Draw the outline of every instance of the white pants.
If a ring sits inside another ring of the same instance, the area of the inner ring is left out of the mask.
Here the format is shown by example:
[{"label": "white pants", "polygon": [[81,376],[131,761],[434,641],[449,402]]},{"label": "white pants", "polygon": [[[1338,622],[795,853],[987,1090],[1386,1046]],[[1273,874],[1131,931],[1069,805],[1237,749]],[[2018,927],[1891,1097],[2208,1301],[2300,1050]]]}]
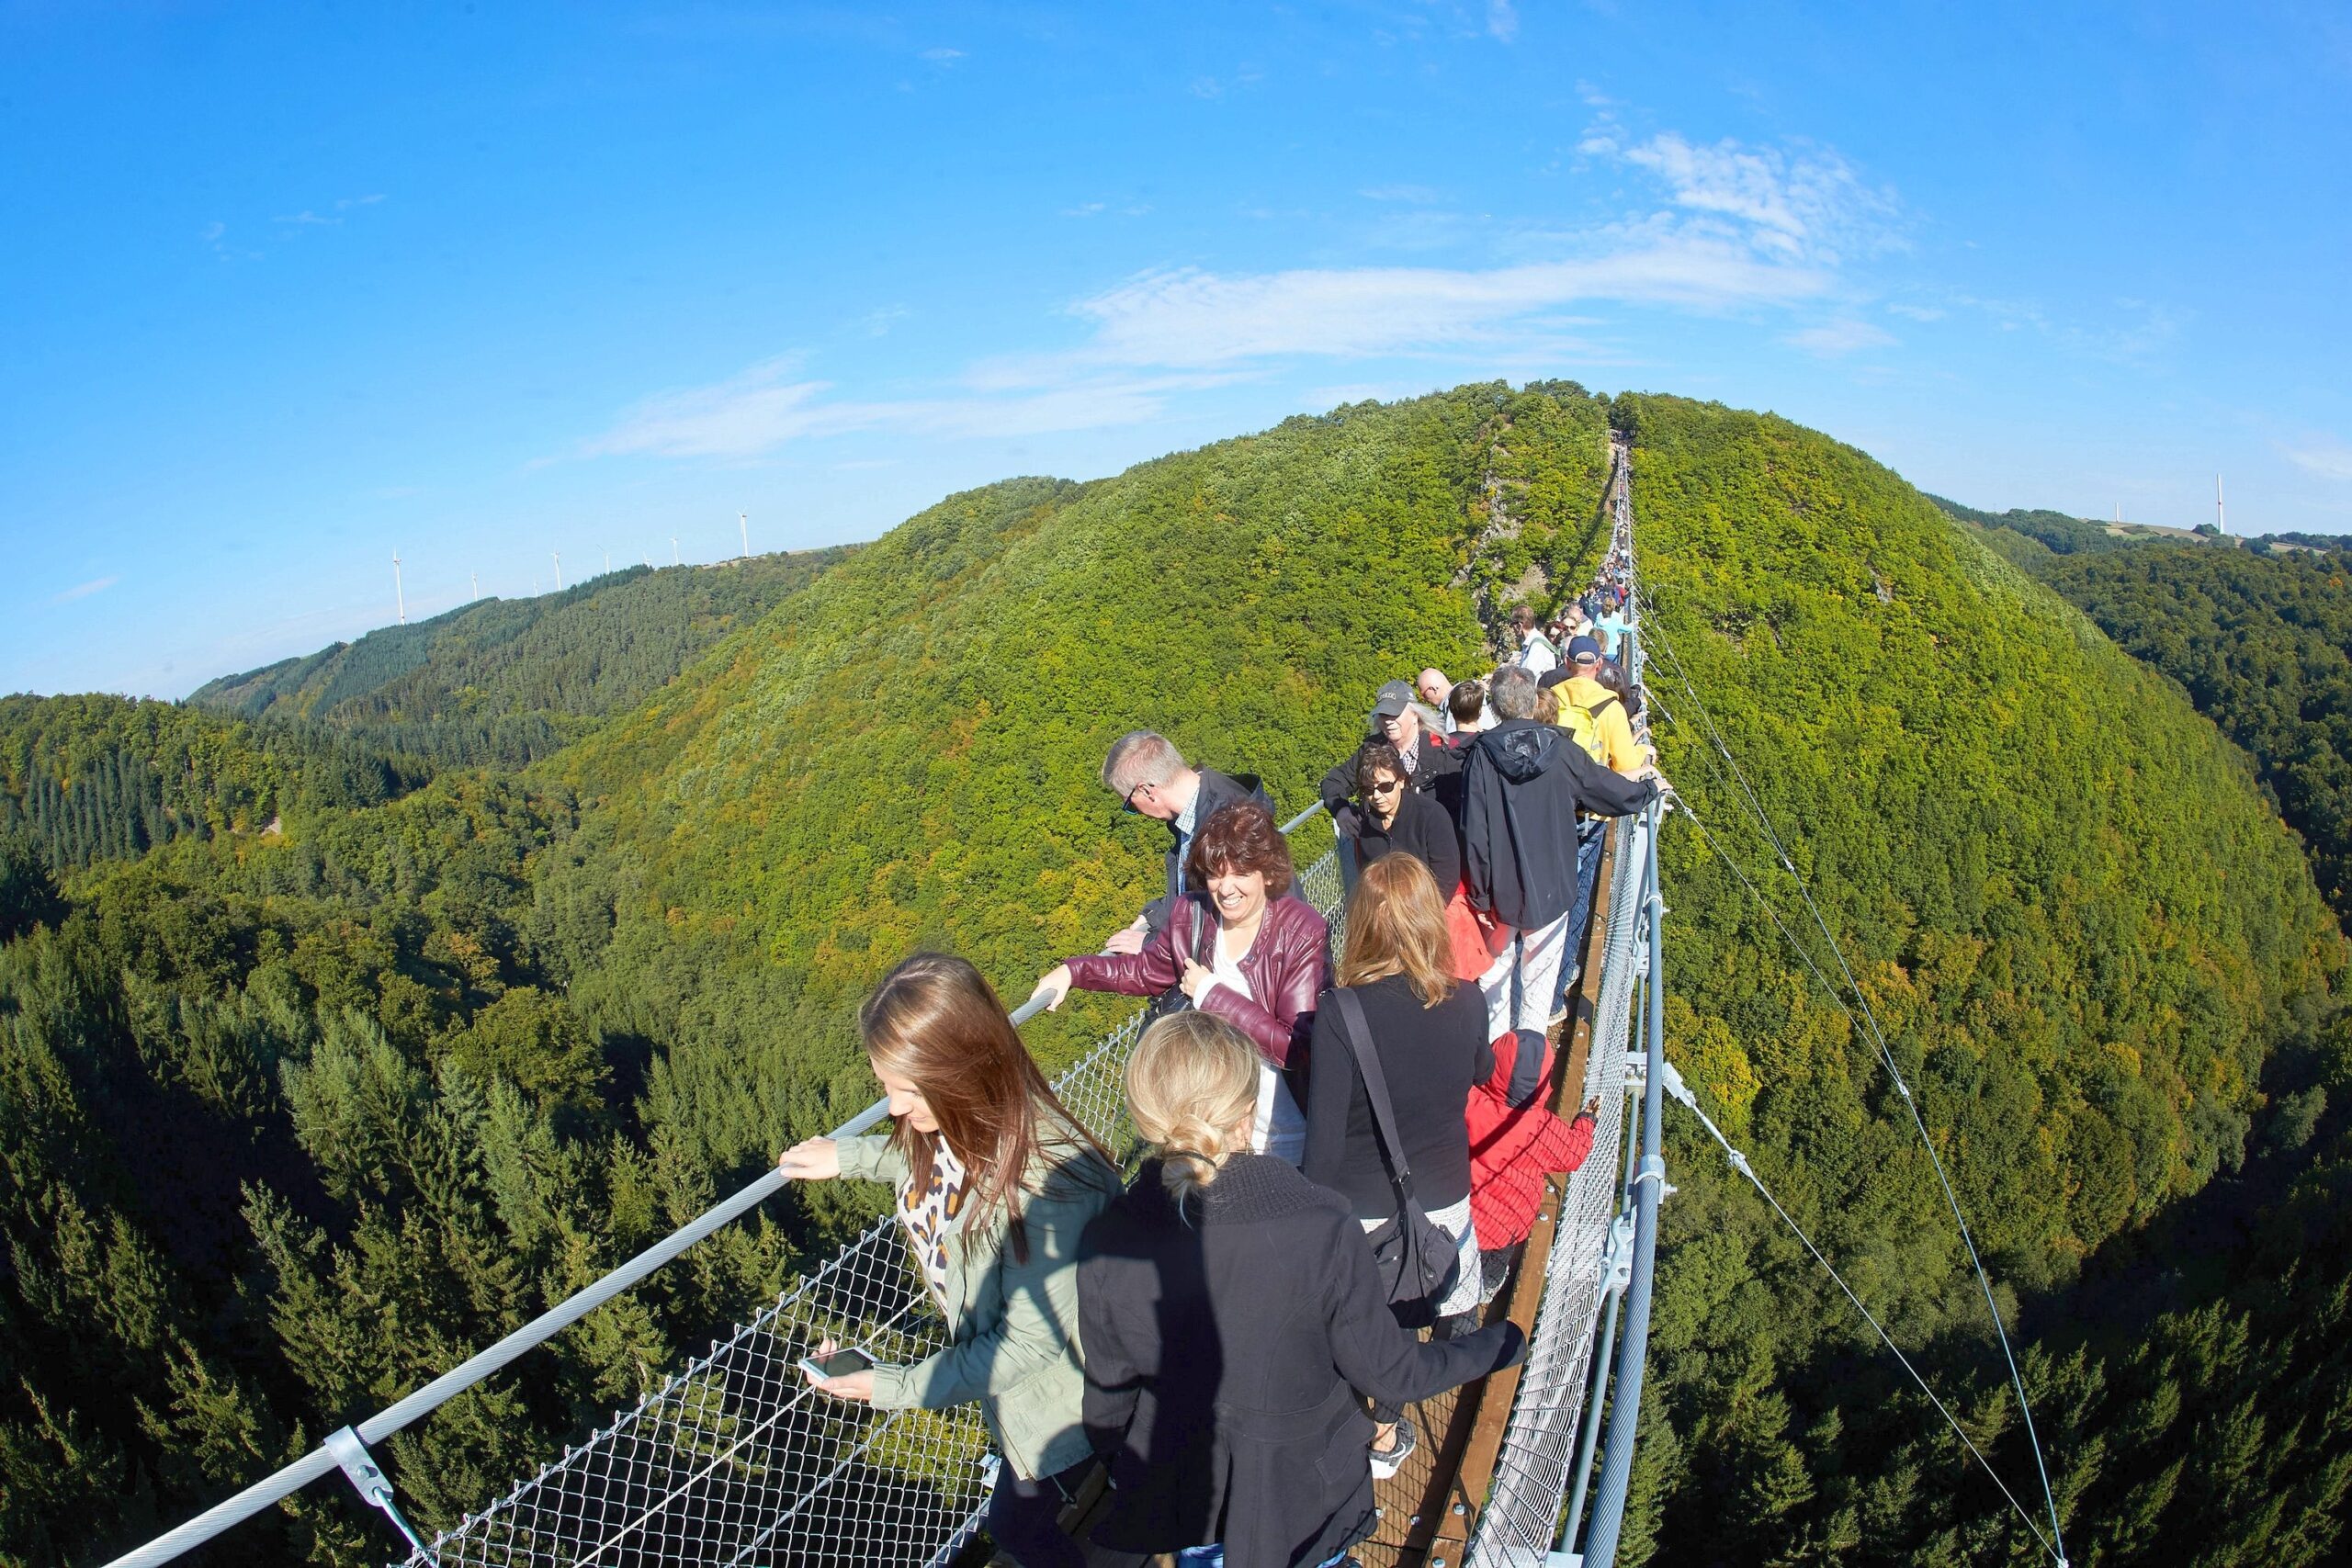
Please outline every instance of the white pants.
[{"label": "white pants", "polygon": [[1515,931],[1479,982],[1487,1008],[1489,1039],[1496,1039],[1518,1028],[1541,1036],[1548,1026],[1555,990],[1565,954],[1568,916],[1565,914],[1544,926]]},{"label": "white pants", "polygon": [[1252,1123],[1251,1152],[1279,1157],[1294,1167],[1303,1166],[1306,1129],[1306,1120],[1281,1071],[1261,1060],[1259,1068],[1259,1087]]}]

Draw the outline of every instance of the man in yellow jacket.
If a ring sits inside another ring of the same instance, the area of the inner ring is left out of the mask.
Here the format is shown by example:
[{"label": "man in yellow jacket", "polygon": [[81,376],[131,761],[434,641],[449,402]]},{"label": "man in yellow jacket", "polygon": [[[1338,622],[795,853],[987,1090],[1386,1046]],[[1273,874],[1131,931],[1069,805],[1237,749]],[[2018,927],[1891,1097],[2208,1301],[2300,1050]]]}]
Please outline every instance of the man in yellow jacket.
[{"label": "man in yellow jacket", "polygon": [[[1623,702],[1595,678],[1602,656],[1599,640],[1588,635],[1570,638],[1567,649],[1569,660],[1558,687],[1562,724],[1583,740],[1591,738],[1587,749],[1597,761],[1623,775],[1638,775],[1655,761],[1650,748],[1635,743]],[[1576,722],[1580,714],[1585,722]]]}]

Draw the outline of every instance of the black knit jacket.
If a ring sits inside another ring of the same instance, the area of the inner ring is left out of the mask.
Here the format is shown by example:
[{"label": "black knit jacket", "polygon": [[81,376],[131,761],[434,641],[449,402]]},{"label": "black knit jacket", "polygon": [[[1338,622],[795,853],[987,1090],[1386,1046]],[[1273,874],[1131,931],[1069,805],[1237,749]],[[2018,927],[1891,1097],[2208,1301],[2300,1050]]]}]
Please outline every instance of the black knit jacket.
[{"label": "black knit jacket", "polygon": [[1322,1562],[1367,1535],[1374,1518],[1368,1446],[1374,1432],[1358,1394],[1397,1404],[1421,1399],[1516,1362],[1524,1347],[1519,1329],[1506,1323],[1450,1342],[1420,1343],[1392,1317],[1368,1243],[1345,1201],[1272,1156],[1237,1155],[1180,1211],[1162,1188],[1159,1161],[1148,1162],[1128,1191],[1087,1226],[1080,1261],[1080,1337],[1086,1368],[1085,1424],[1099,1450],[1108,1454],[1114,1493],[1091,1539],[1111,1551],[1153,1553],[1222,1541],[1229,1568],[1284,1568]]}]

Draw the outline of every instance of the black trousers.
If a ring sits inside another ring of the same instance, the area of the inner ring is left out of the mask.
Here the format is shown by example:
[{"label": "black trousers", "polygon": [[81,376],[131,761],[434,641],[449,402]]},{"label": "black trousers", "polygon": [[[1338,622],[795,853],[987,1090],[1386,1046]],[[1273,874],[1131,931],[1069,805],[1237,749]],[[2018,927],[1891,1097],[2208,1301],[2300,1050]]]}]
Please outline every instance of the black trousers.
[{"label": "black trousers", "polygon": [[1000,1550],[1027,1568],[1084,1568],[1085,1556],[1074,1540],[1060,1529],[1059,1517],[1095,1462],[1091,1457],[1058,1473],[1031,1481],[1018,1476],[1009,1463],[1001,1463],[985,1517],[985,1528]]}]

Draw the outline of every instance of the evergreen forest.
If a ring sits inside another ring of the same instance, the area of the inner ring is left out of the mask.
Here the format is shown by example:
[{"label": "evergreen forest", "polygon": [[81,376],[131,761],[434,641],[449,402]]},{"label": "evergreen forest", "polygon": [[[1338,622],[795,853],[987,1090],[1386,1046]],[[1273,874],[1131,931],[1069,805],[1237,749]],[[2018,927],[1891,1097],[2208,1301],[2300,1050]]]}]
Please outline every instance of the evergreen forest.
[{"label": "evergreen forest", "polygon": [[[1108,740],[1146,725],[1296,808],[1355,738],[1382,680],[1489,667],[1508,608],[1580,585],[1600,552],[1608,432],[1629,433],[1664,762],[1692,810],[1668,829],[1669,1050],[1712,1114],[1863,1294],[2030,1506],[2040,1493],[1973,1277],[1872,1044],[1794,952],[1801,894],[1747,813],[1749,789],[1781,836],[1917,1096],[2001,1292],[2076,1564],[2328,1561],[2352,1476],[2346,1036],[2334,701],[2346,649],[2343,581],[2301,558],[2146,545],[2031,557],[1847,446],[1770,416],[1554,381],[1352,405],[1083,483],[1029,477],[954,495],[857,549],[619,574],[520,604],[492,601],[206,686],[182,705],[79,696],[0,702],[0,1562],[91,1562],[136,1543],[398,1397],[676,1225],[876,1093],[850,1027],[862,991],[912,948],[964,952],[1010,997],[1130,917],[1156,873],[1159,829],[1119,812],[1094,778]],[[1697,1129],[1673,1111],[1651,1384],[1624,1562],[2029,1562],[2040,1549],[1841,1297]],[[601,1421],[863,1221],[858,1192],[793,1191],[379,1450],[415,1518],[446,1526]],[[209,1562],[358,1564],[388,1556],[382,1526],[334,1486],[239,1528]],[[1121,1010],[1083,997],[1027,1032],[1057,1066]]]}]

